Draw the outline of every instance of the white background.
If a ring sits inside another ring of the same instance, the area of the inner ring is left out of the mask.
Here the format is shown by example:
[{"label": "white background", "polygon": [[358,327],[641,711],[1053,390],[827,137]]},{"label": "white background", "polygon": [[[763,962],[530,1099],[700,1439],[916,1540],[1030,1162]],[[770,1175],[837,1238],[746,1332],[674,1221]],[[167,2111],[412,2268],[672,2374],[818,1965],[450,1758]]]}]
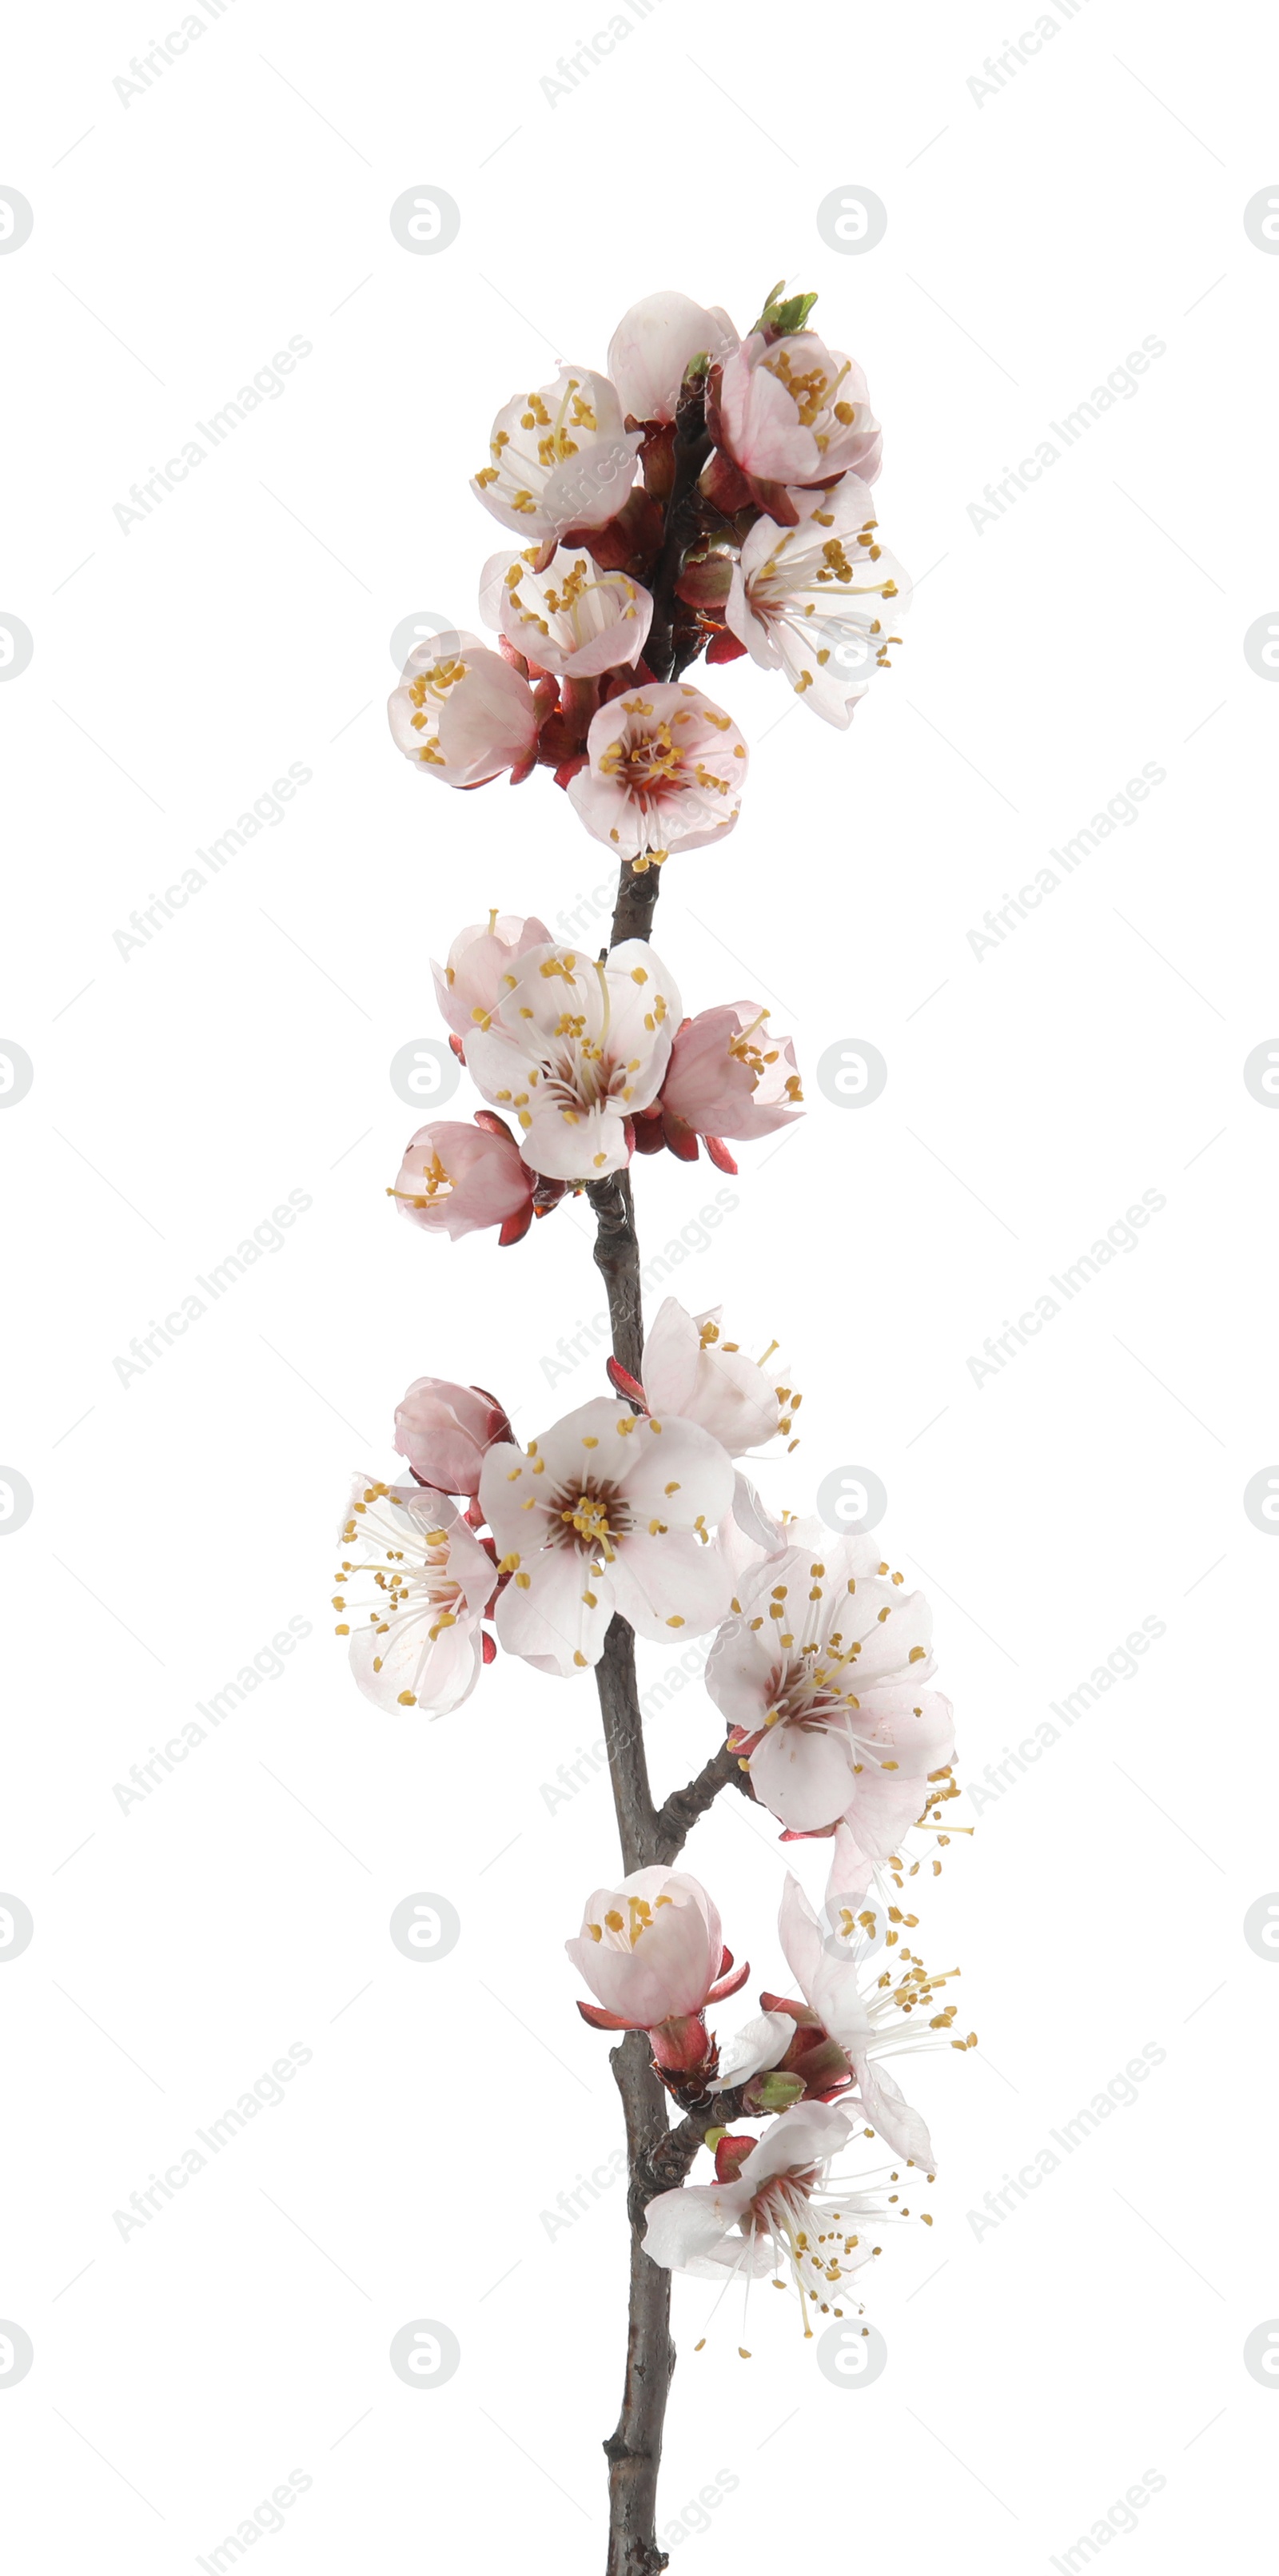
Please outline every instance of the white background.
[{"label": "white background", "polygon": [[[841,737],[745,661],[712,681],[754,746],[740,827],[664,873],[656,942],[690,1009],[752,994],[796,1037],[811,1109],[778,1149],[748,1147],[720,1230],[697,1225],[721,1178],[662,1158],[636,1174],[646,1255],[693,1229],[674,1287],[792,1355],[807,1438],[763,1479],[772,1502],[804,1510],[832,1467],[869,1463],[888,1486],[887,1548],[932,1594],[965,1775],[976,1781],[1149,1617],[1167,1634],[979,1815],[921,1908],[924,1957],[961,1963],[980,2052],[911,2065],[940,2155],[932,2233],[895,2232],[874,2285],[890,2365],[872,2389],[832,2387],[779,2299],[691,2356],[709,2294],[681,2283],[661,2523],[674,2559],[834,2548],[902,2569],[1032,2570],[1071,2548],[1147,2470],[1165,2480],[1116,2551],[1189,2572],[1269,2499],[1272,2391],[1244,2370],[1244,2336],[1279,2311],[1262,2075],[1276,1989],[1241,1920],[1279,1880],[1268,1781],[1275,1548],[1242,1511],[1244,1483],[1279,1455],[1272,1355],[1276,1117],[1246,1091],[1242,1061],[1277,1028],[1269,743],[1277,696],[1244,660],[1243,634],[1276,606],[1273,316],[1279,271],[1241,221],[1275,171],[1273,34],[1261,14],[1092,2],[989,96],[968,87],[1021,22],[976,5],[791,17],[667,1],[554,105],[540,83],[610,13],[316,8],[235,0],[127,106],[112,86],[169,22],[120,5],[26,13],[8,32],[0,175],[34,206],[32,238],[0,263],[9,388],[3,597],[35,638],[31,666],[1,689],[10,925],[0,1032],[31,1056],[34,1086],[1,1117],[9,1324],[1,1453],[36,1499],[1,1551],[11,1663],[0,1884],[30,1906],[36,1937],[0,1970],[6,2181],[0,2310],[33,2338],[34,2368],[0,2397],[14,2568],[180,2569],[217,2546],[294,2467],[313,2483],[261,2547],[271,2565],[599,2569],[624,2331],[621,2190],[551,2237],[542,2217],[621,2136],[604,2046],[579,2024],[561,1944],[616,1851],[603,1777],[552,1809],[542,1787],[599,1734],[592,1691],[501,1663],[453,1721],[391,1724],[354,1693],[328,1605],[333,1530],[351,1465],[390,1473],[393,1403],[423,1371],[495,1386],[526,1435],[603,1384],[593,1363],[550,1390],[541,1360],[602,1306],[579,1206],[513,1250],[426,1241],[383,1197],[414,1119],[388,1082],[393,1053],[439,1031],[426,961],[491,904],[556,920],[607,873],[549,776],[461,798],[411,774],[385,737],[391,630],[413,613],[467,623],[494,529],[466,491],[499,404],[567,358],[599,366],[622,308],[675,285],[749,323],[775,277],[821,289],[817,324],[864,363],[885,433],[881,526],[921,584],[898,666]],[[772,1924],[784,1857],[736,1798],[700,1825],[688,1852],[764,1985],[784,1976]],[[112,2217],[294,2041],[313,2052],[285,2096],[126,2241]],[[112,1791],[292,1618],[311,1626],[282,1671],[127,1812]],[[966,935],[1151,762],[1167,779],[1040,908],[979,960]],[[113,936],[295,762],[313,779],[184,910],[124,958]],[[1167,1206],[1040,1334],[979,1385],[966,1363],[1148,1190]],[[294,1189],[312,1200],[286,1237],[138,1377],[112,1364]],[[296,335],[312,354],[127,534],[112,509]],[[1165,2061],[1032,2196],[979,2236],[968,2217],[1149,2042]],[[1151,336],[1165,353],[992,525],[969,508]],[[811,1077],[823,1048],[862,1036],[886,1056],[888,1089],[860,1112],[828,1105]],[[463,2358],[448,2386],[412,2391],[388,2367],[391,2334],[421,2316],[450,2325]],[[391,1907],[418,1889],[447,1895],[463,1928],[449,1957],[415,1966],[389,1940]],[[701,1766],[716,1724],[691,1684],[651,1729],[662,1789]],[[415,185],[447,189],[463,219],[447,253],[413,257],[390,234],[391,202]],[[861,184],[889,208],[879,247],[843,257],[816,230],[823,197]]]}]

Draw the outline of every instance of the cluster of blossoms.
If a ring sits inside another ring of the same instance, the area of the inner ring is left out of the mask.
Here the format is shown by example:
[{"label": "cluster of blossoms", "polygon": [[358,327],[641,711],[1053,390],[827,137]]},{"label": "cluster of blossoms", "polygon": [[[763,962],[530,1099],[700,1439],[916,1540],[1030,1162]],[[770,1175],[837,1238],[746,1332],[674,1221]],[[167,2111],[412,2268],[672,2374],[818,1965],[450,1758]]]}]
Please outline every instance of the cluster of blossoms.
[{"label": "cluster of blossoms", "polygon": [[[723,1336],[719,1311],[694,1316],[668,1297],[647,1337],[643,1386],[613,1363],[622,1394],[591,1399],[521,1447],[500,1401],[485,1390],[430,1378],[414,1381],[395,1414],[395,1443],[413,1482],[400,1487],[358,1478],[343,1525],[338,1594],[356,1681],[380,1707],[446,1714],[467,1698],[499,1648],[565,1678],[597,1665],[614,1615],[649,1640],[714,1633],[704,1676],[748,1795],[777,1820],[784,1840],[827,1840],[832,1858],[822,1919],[790,1878],[781,1910],[782,1946],[803,2001],[764,1993],[760,2012],[721,2053],[703,2013],[741,1987],[713,1903],[694,1878],[651,1867],[591,1896],[579,1938],[567,1947],[597,2001],[578,2008],[597,2029],[647,2031],[662,2080],[687,2108],[737,2086],[746,2112],[779,2115],[764,2139],[716,2136],[716,2184],[656,2199],[645,2241],[656,2260],[686,2269],[768,2265],[785,2244],[790,2274],[808,2286],[803,2253],[823,2175],[858,2120],[898,2157],[931,2172],[928,2133],[881,2060],[928,2030],[952,2045],[953,2004],[930,2011],[941,1986],[902,1939],[918,1918],[889,1906],[898,1972],[868,1973],[871,1886],[904,1886],[902,1847],[917,1825],[937,1833],[954,1788],[951,1704],[933,1688],[930,1610],[864,1537],[834,1537],[820,1521],[773,1520],[739,1462],[793,1427],[800,1401],[770,1350],[756,1361]],[[902,2215],[892,2200],[842,2193],[840,2208],[866,2223],[823,2259],[832,2283],[877,2251],[864,2230],[874,2215]]]},{"label": "cluster of blossoms", "polygon": [[393,1194],[414,1222],[454,1237],[497,1226],[502,1244],[515,1242],[569,1190],[623,1170],[634,1153],[669,1149],[683,1159],[697,1159],[702,1139],[711,1158],[729,1174],[738,1169],[725,1140],[754,1140],[786,1124],[801,1109],[802,1093],[792,1042],[766,1033],[767,1009],[750,1001],[720,1004],[686,1019],[672,977],[647,941],[629,938],[598,959],[552,941],[542,922],[493,913],[487,925],[470,925],[453,941],[445,968],[433,965],[437,995],[455,1050],[490,1107],[466,1121],[432,1121],[410,1139]]},{"label": "cluster of blossoms", "polygon": [[[756,1357],[726,1335],[719,1307],[695,1315],[668,1297],[644,1336],[629,1166],[657,1150],[737,1170],[729,1146],[778,1131],[803,1104],[794,1050],[751,999],[685,1012],[674,978],[648,937],[662,863],[720,840],[739,821],[749,756],[735,719],[683,675],[748,654],[841,730],[887,659],[910,585],[879,542],[872,498],[882,443],[861,368],[807,327],[813,298],[776,290],[744,339],[723,310],[662,293],[631,308],[610,341],[606,375],[573,364],[499,411],[473,492],[508,538],[482,569],[478,615],[495,642],[457,631],[417,647],[389,704],[393,739],[422,773],[459,788],[549,768],[588,831],[617,856],[620,888],[611,944],[596,956],[553,938],[541,919],[499,913],[459,931],[433,979],[449,1039],[485,1106],[417,1130],[390,1194],[411,1224],[454,1238],[491,1228],[509,1246],[571,1192],[594,1212],[614,1331],[609,1387],[522,1442],[499,1395],[432,1376],[414,1380],[394,1414],[403,1482],[357,1477],[343,1518],[334,1603],[359,1687],[381,1710],[443,1716],[462,1707],[500,1651],[558,1678],[597,1670],[623,1847],[646,1862],[592,1893],[568,1955],[592,1996],[577,2007],[593,2029],[620,2035],[614,2062],[627,2111],[632,2227],[654,2265],[727,2280],[767,2273],[822,2315],[842,2316],[888,2222],[907,2218],[902,2169],[932,2178],[932,2142],[886,2062],[909,2048],[974,2046],[915,1948],[908,1884],[947,1841],[955,1729],[934,1675],[930,1610],[870,1539],[769,1510],[747,1470],[774,1442],[794,1442],[801,1398],[775,1342]],[[822,1844],[829,1871],[821,1913],[788,1875],[778,1927],[793,1993],[760,1992],[758,2013],[724,2036],[706,2018],[744,1986],[706,1888],[672,1863],[694,1819],[731,1783],[775,1822],[782,1841]],[[705,1769],[659,1811],[649,1793],[633,1641],[710,1638],[704,1676],[722,1731]],[[671,2356],[633,2283],[630,2358],[614,2467],[610,2565],[658,2567],[651,2507]],[[890,2164],[835,2178],[835,2161],[858,2140],[878,2140]],[[699,2147],[713,2156],[713,2181],[685,2181]],[[656,2144],[665,2089],[684,2117]]]},{"label": "cluster of blossoms", "polygon": [[881,435],[861,368],[806,327],[813,297],[774,294],[743,341],[725,313],[671,292],[647,297],[624,316],[608,348],[608,374],[565,364],[551,382],[514,397],[493,421],[488,458],[471,489],[513,540],[483,567],[478,612],[497,644],[458,629],[415,647],[388,709],[394,741],[424,774],[461,789],[550,767],[589,833],[639,870],[718,841],[737,823],[749,757],[734,718],[681,675],[699,656],[720,664],[744,654],[778,672],[822,720],[843,729],[888,655],[910,595],[908,578],[879,542],[871,488],[880,468]]},{"label": "cluster of blossoms", "polygon": [[483,1391],[431,1378],[414,1381],[395,1413],[395,1444],[413,1480],[404,1486],[357,1478],[342,1526],[341,1543],[361,1550],[339,1566],[334,1606],[342,1612],[356,1679],[377,1704],[443,1714],[467,1697],[499,1644],[544,1671],[567,1676],[597,1664],[615,1611],[647,1639],[720,1630],[723,1641],[742,1620],[735,1585],[782,1540],[736,1460],[779,1433],[791,1433],[800,1398],[781,1379],[774,1347],[757,1361],[722,1336],[718,1311],[694,1317],[669,1298],[655,1320],[646,1350],[644,1387],[613,1366],[627,1393],[593,1398],[520,1448],[500,1402]]},{"label": "cluster of blossoms", "polygon": [[704,2137],[714,2156],[715,2181],[661,2192],[647,2204],[644,2244],[655,2262],[709,2278],[767,2273],[799,2293],[806,2335],[810,2305],[839,2318],[845,2282],[882,2251],[875,2239],[884,2224],[910,2217],[895,2170],[831,2182],[831,2165],[857,2133],[881,2139],[891,2156],[933,2180],[929,2131],[882,2061],[902,2050],[975,2044],[953,2036],[954,2005],[933,2007],[948,1977],[930,1975],[908,1946],[899,1946],[900,1971],[871,1969],[866,1931],[841,1907],[819,1919],[793,1876],[786,1879],[779,1917],[780,1942],[800,1998],[761,1993],[761,2011],[721,2048],[705,2027],[704,2010],[740,1989],[748,1974],[722,1946],[720,1918],[705,1888],[687,1874],[650,1867],[590,1896],[579,1937],[565,1943],[568,1955],[599,2001],[577,2009],[598,2030],[646,2032],[656,2068],[677,2100],[689,2105],[732,2086],[747,2118],[775,2114],[759,2137],[717,2126]]},{"label": "cluster of blossoms", "polygon": [[860,1901],[913,1823],[936,1816],[953,1795],[951,1704],[932,1689],[931,1616],[922,1594],[905,1591],[871,1539],[833,1536],[821,1521],[773,1520],[736,1460],[792,1427],[802,1398],[779,1378],[774,1346],[757,1361],[722,1336],[719,1309],[696,1317],[668,1297],[648,1337],[643,1388],[615,1366],[629,1393],[590,1399],[521,1447],[497,1398],[432,1377],[415,1380],[395,1413],[395,1444],[413,1479],[405,1487],[357,1477],[340,1535],[362,1553],[341,1563],[334,1607],[347,1614],[366,1575],[373,1586],[359,1626],[343,1625],[359,1685],[380,1705],[445,1713],[469,1695],[493,1649],[488,1620],[503,1648],[563,1677],[596,1665],[614,1611],[646,1639],[714,1632],[705,1678],[751,1792],[792,1839],[832,1839],[832,1888]]}]

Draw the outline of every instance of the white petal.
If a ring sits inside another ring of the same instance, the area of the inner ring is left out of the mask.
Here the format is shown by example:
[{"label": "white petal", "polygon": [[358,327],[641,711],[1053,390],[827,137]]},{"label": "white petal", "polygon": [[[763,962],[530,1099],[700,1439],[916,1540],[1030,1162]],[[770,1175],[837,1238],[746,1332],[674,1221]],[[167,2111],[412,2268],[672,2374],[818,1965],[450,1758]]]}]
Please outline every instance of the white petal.
[{"label": "white petal", "polygon": [[859,1785],[853,1774],[854,1755],[848,1737],[829,1727],[806,1729],[780,1722],[766,1732],[750,1757],[750,1776],[758,1797],[784,1826],[793,1831],[812,1832],[835,1822],[847,1809]]},{"label": "white petal", "polygon": [[642,1637],[670,1645],[673,1636],[697,1636],[719,1624],[730,1597],[731,1577],[722,1557],[690,1532],[674,1530],[656,1539],[643,1534],[628,1536],[610,1570],[616,1607]]},{"label": "white petal", "polygon": [[861,2055],[854,2061],[859,2097],[867,2119],[895,2156],[906,2159],[930,2174],[936,2170],[929,2132],[923,2118],[906,2100],[892,2075]]},{"label": "white petal", "polygon": [[784,1954],[806,2000],[814,2010],[813,1991],[822,1962],[822,1927],[798,1880],[789,1872],[784,1885],[779,1912],[778,1928]]},{"label": "white petal", "polygon": [[[545,1549],[527,1565],[527,1586],[513,1578],[498,1600],[494,1622],[502,1646],[566,1677],[598,1662],[615,1602],[607,1576],[592,1576],[580,1551],[571,1548]],[[584,1598],[589,1591],[594,1607]]]},{"label": "white petal", "polygon": [[741,2169],[741,2181],[753,2195],[765,2180],[792,2167],[827,2163],[845,2143],[853,2130],[850,2119],[830,2105],[803,2102],[773,2119]]},{"label": "white petal", "polygon": [[713,1529],[731,1505],[734,1486],[733,1464],[719,1443],[700,1426],[680,1419],[654,1414],[650,1419],[636,1418],[634,1434],[629,1437],[624,1479],[625,1498],[639,1516],[660,1518],[673,1525],[691,1526],[700,1517]]},{"label": "white petal", "polygon": [[480,1474],[479,1501],[501,1557],[513,1552],[531,1559],[543,1543],[547,1527],[549,1478],[536,1473],[536,1462],[514,1443],[496,1443],[485,1455]]},{"label": "white petal", "polygon": [[775,1662],[775,1648],[770,1625],[766,1620],[754,1631],[746,1617],[733,1616],[720,1631],[711,1650],[705,1672],[706,1689],[729,1723],[751,1733],[761,1725],[768,1705],[767,1684]]},{"label": "white petal", "polygon": [[742,2025],[727,2042],[721,2043],[718,2084],[723,2089],[744,2084],[751,2076],[775,2067],[786,2052],[795,2034],[796,2025],[792,2017],[784,2013],[771,2011],[759,2014]]},{"label": "white petal", "polygon": [[630,1163],[624,1115],[612,1106],[573,1111],[572,1116],[550,1099],[534,1095],[530,1108],[520,1116],[520,1150],[530,1168],[546,1177],[570,1182],[605,1178]]},{"label": "white petal", "polygon": [[361,1627],[351,1638],[350,1661],[354,1677],[363,1694],[384,1710],[409,1715],[411,1705],[431,1715],[446,1714],[461,1705],[474,1690],[482,1664],[478,1621],[461,1617],[432,1639],[431,1630],[438,1626],[438,1613],[423,1605],[376,1626]]},{"label": "white petal", "polygon": [[643,1370],[645,1388],[652,1409],[660,1415],[663,1410],[679,1415],[695,1384],[700,1346],[699,1327],[677,1298],[667,1296],[648,1330],[645,1342]]},{"label": "white petal", "polygon": [[[537,1456],[545,1463],[546,1477],[554,1488],[578,1478],[593,1460],[596,1471],[615,1477],[620,1473],[613,1454],[616,1448],[616,1426],[619,1419],[633,1420],[629,1406],[611,1397],[596,1397],[575,1408],[537,1438]],[[604,1466],[605,1453],[608,1459],[607,1471]]]},{"label": "white petal", "polygon": [[644,2248],[653,2260],[665,2267],[716,2279],[725,2268],[734,2268],[747,2250],[735,2232],[731,2244],[724,2243],[730,2229],[734,2231],[749,2202],[750,2193],[740,2182],[733,2184],[686,2185],[658,2196],[647,2206]]}]

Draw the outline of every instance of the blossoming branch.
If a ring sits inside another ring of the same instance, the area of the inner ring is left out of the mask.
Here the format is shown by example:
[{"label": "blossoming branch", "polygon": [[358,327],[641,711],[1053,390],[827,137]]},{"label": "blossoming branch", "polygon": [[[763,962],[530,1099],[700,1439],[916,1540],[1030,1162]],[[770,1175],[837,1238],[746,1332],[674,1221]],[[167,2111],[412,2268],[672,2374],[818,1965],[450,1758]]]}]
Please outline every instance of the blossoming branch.
[{"label": "blossoming branch", "polygon": [[[750,763],[735,716],[683,674],[748,654],[840,730],[889,662],[910,584],[879,538],[872,494],[882,442],[861,368],[807,327],[814,297],[774,292],[742,341],[725,312],[668,292],[642,300],[618,324],[603,373],[572,364],[499,410],[472,490],[505,535],[479,576],[479,618],[495,641],[462,631],[417,646],[389,703],[392,738],[424,779],[466,790],[548,769],[582,826],[619,862],[612,939],[598,955],[553,938],[540,918],[499,912],[457,934],[434,972],[439,1009],[483,1107],[416,1131],[390,1194],[409,1223],[452,1240],[487,1230],[513,1248],[570,1193],[591,1207],[613,1334],[607,1388],[521,1444],[500,1395],[431,1375],[411,1384],[394,1413],[403,1482],[357,1476],[343,1521],[335,1603],[359,1688],[389,1715],[458,1712],[500,1651],[561,1679],[596,1674],[621,1846],[621,1874],[592,1891],[568,1948],[588,2025],[612,2035],[629,2173],[630,2305],[621,2414],[611,2437],[608,2576],[658,2576],[657,2474],[671,2371],[670,2278],[676,2269],[727,2287],[765,2277],[796,2294],[806,2340],[819,2320],[857,2320],[887,2226],[918,2217],[917,2186],[935,2164],[929,2133],[886,2061],[920,2045],[965,2049],[949,1982],[920,1958],[911,1882],[940,1870],[954,1785],[952,1710],[934,1688],[930,1611],[868,1539],[768,1509],[746,1469],[776,1444],[795,1448],[801,1397],[775,1344],[754,1355],[726,1335],[720,1307],[695,1315],[667,1297],[645,1334],[631,1175],[636,1156],[665,1151],[736,1173],[734,1153],[802,1113],[795,1049],[754,999],[711,1000],[690,1012],[650,936],[662,866],[720,842],[739,822]],[[695,1822],[730,1787],[776,1821],[785,1842],[819,1841],[830,1865],[822,1912],[788,1876],[777,1930],[791,1985],[726,2034],[717,2013],[745,1984],[708,1890],[675,1864]],[[649,1781],[633,1641],[711,1636],[704,1681],[714,1714],[702,1768],[658,1805]]]}]

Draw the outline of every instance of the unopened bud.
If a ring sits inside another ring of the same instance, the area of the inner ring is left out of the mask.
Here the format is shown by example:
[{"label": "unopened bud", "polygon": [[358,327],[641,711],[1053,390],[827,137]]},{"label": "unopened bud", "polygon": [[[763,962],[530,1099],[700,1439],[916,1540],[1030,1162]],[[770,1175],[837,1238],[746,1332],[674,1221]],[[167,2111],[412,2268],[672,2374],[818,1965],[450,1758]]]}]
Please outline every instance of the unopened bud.
[{"label": "unopened bud", "polygon": [[752,2078],[743,2090],[743,2108],[751,2114],[782,2112],[803,2098],[806,2089],[803,2076],[772,2069]]},{"label": "unopened bud", "polygon": [[720,608],[727,601],[731,588],[736,557],[735,550],[708,548],[686,558],[676,584],[677,595],[694,608]]}]

